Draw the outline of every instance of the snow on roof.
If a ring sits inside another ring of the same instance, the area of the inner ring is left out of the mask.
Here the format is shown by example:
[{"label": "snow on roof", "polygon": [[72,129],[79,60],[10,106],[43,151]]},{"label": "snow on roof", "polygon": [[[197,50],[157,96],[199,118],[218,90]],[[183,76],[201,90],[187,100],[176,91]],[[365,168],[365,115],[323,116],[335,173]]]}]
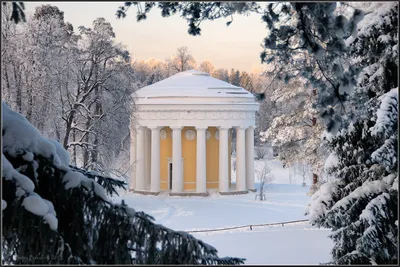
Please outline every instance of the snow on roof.
[{"label": "snow on roof", "polygon": [[242,88],[217,79],[212,77],[207,73],[195,70],[189,70],[187,71],[178,73],[168,78],[148,86],[144,87],[136,92],[139,99],[142,98],[153,99],[176,97],[187,97],[191,98],[195,97],[214,98],[244,98],[247,100],[254,99],[254,95]]}]

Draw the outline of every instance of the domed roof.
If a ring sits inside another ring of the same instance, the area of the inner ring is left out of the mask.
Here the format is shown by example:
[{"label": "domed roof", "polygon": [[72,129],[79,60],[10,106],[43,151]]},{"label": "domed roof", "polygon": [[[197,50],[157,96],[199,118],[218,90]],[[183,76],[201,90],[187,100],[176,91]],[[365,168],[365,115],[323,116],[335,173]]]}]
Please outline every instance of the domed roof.
[{"label": "domed roof", "polygon": [[222,99],[234,99],[234,102],[239,102],[243,101],[245,102],[254,101],[254,95],[242,88],[217,79],[212,77],[207,73],[195,70],[189,70],[174,75],[168,78],[148,86],[144,87],[136,92],[140,102],[148,102],[143,100],[147,99],[159,100],[167,98],[171,100],[178,98],[190,98],[204,99],[207,98],[218,98],[223,101]]}]

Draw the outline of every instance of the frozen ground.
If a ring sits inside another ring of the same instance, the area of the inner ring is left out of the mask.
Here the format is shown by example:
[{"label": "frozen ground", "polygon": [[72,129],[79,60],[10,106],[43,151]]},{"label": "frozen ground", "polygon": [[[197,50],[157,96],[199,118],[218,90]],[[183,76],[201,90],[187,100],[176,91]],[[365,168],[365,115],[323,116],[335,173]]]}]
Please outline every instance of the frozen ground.
[{"label": "frozen ground", "polygon": [[[280,162],[273,160],[267,160],[275,178],[274,182],[267,187],[266,194],[266,201],[255,201],[255,192],[244,195],[221,196],[215,192],[211,192],[211,196],[206,198],[200,197],[170,197],[165,192],[157,196],[149,196],[127,193],[115,198],[114,201],[119,202],[123,198],[128,205],[139,211],[143,211],[153,216],[157,222],[173,229],[189,231],[203,229],[210,229],[255,224],[282,222],[307,219],[304,213],[309,197],[306,195],[309,189],[309,181],[306,181],[308,186],[302,187],[302,175],[291,173],[292,179],[292,185],[289,179],[289,169],[283,169]],[[318,264],[330,261],[330,252],[334,243],[328,237],[330,231],[326,229],[318,229],[305,222],[281,226],[256,227],[252,229],[244,229],[218,232],[192,233],[198,238],[217,248],[220,256],[231,256],[247,258],[246,264]],[[255,162],[256,173],[262,167],[262,162]]]}]

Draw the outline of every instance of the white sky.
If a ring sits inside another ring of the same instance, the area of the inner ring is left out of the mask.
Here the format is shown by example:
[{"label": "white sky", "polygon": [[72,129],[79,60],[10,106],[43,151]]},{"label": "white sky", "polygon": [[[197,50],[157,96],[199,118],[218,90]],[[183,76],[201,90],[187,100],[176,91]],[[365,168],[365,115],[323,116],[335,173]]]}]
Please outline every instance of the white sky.
[{"label": "white sky", "polygon": [[118,8],[124,2],[24,2],[27,13],[33,12],[36,6],[47,4],[58,6],[64,13],[65,20],[71,23],[76,31],[79,26],[91,27],[94,20],[99,17],[103,17],[110,22],[114,29],[117,41],[126,45],[131,54],[133,60],[146,60],[152,58],[163,60],[175,54],[177,48],[181,46],[187,46],[198,63],[207,60],[211,61],[216,68],[237,69],[247,71],[259,71],[263,66],[260,62],[261,43],[267,32],[265,23],[262,23],[260,15],[255,14],[248,16],[235,15],[231,25],[227,28],[226,23],[229,19],[222,19],[214,21],[206,21],[201,24],[202,36],[192,36],[187,33],[188,28],[187,23],[184,19],[176,15],[166,18],[161,17],[161,10],[155,7],[144,21],[136,22],[136,8],[132,7],[128,12],[126,19],[117,19],[115,14]]}]

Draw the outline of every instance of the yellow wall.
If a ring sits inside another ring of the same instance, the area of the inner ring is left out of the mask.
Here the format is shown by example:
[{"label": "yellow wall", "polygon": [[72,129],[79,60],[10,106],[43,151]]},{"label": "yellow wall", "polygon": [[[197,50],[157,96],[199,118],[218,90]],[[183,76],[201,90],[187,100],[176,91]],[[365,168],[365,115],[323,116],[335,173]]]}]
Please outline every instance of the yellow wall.
[{"label": "yellow wall", "polygon": [[184,127],[182,130],[182,158],[184,158],[183,174],[184,176],[184,190],[196,190],[196,152],[197,140],[197,136],[192,140],[186,140],[186,133],[188,130],[192,130],[196,133],[196,129],[193,127]]},{"label": "yellow wall", "polygon": [[[196,156],[197,136],[192,140],[186,140],[186,131],[191,130],[196,132],[195,127],[184,127],[182,130],[182,156],[184,159],[183,164],[184,186],[184,190],[192,191],[196,189]],[[211,135],[210,139],[206,141],[206,165],[207,189],[219,187],[218,179],[219,177],[219,142],[215,137],[216,127],[209,127],[208,130],[210,131]],[[161,182],[160,186],[161,190],[169,190],[168,171],[168,158],[172,158],[172,130],[168,127],[163,127],[167,134],[167,139],[160,139],[160,176]],[[229,154],[228,162],[229,168],[229,185],[231,182],[231,135],[229,135],[229,140],[228,144]]]},{"label": "yellow wall", "polygon": [[[186,140],[186,131],[191,130],[196,131],[194,127],[184,127],[182,130],[182,158],[184,158],[183,163],[184,186],[184,190],[196,190],[196,152],[197,140],[196,136],[193,140]],[[167,138],[163,140],[162,138],[160,141],[160,190],[169,190],[168,167],[168,158],[172,158],[172,131],[168,126],[163,128],[167,133]]]},{"label": "yellow wall", "polygon": [[167,190],[169,189],[168,172],[168,158],[172,158],[172,130],[168,127],[164,127],[163,129],[165,130],[167,134],[167,138],[163,140],[164,139],[160,139],[160,189],[163,190]]}]

